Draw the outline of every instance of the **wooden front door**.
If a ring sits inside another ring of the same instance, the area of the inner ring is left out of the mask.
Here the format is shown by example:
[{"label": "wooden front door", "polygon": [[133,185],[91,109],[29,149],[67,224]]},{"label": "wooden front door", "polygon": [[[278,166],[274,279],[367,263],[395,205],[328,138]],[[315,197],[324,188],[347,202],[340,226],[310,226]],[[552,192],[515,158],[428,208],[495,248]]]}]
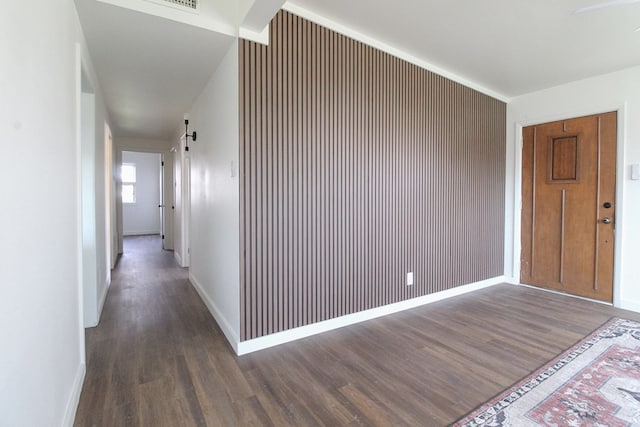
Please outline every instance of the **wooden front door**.
[{"label": "wooden front door", "polygon": [[526,127],[523,131],[521,275],[521,283],[528,284],[612,303],[613,286],[616,150],[617,128],[617,112],[602,114]]}]

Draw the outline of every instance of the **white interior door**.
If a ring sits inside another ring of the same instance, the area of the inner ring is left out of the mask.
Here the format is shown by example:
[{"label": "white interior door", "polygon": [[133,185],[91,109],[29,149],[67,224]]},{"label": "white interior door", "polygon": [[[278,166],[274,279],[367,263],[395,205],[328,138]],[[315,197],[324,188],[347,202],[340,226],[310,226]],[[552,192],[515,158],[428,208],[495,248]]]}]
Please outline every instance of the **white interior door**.
[{"label": "white interior door", "polygon": [[160,221],[161,236],[162,248],[166,250],[165,243],[165,213],[165,204],[164,181],[164,157],[162,154],[160,157],[160,171],[158,184],[159,194],[159,206],[158,204]]},{"label": "white interior door", "polygon": [[190,189],[190,159],[187,152],[185,152],[185,143],[184,136],[181,140],[179,149],[174,154],[173,180],[174,186],[173,193],[175,210],[173,211],[174,237],[174,255],[178,264],[184,267],[189,267],[189,213],[190,201],[189,197]]},{"label": "white interior door", "polygon": [[190,235],[189,231],[190,205],[190,156],[186,153],[184,157],[183,178],[184,185],[183,190],[183,224],[184,246],[184,266],[186,267],[190,266]]},{"label": "white interior door", "polygon": [[162,208],[160,208],[161,212],[161,223],[163,239],[163,249],[168,250],[174,250],[174,210],[175,208],[173,190],[173,153],[165,153],[162,155],[161,172],[161,186],[162,196],[161,201]]}]

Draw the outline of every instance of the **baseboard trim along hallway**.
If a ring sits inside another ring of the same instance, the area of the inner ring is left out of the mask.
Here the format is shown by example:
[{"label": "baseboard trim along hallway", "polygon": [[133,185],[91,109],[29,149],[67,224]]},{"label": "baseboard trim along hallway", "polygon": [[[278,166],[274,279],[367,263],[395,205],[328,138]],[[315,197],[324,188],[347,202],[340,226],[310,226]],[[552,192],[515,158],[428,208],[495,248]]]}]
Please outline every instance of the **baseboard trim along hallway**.
[{"label": "baseboard trim along hallway", "polygon": [[232,327],[213,301],[204,290],[203,286],[199,282],[189,271],[189,279],[191,283],[215,320],[236,354],[240,356],[239,349],[239,336],[234,332]]},{"label": "baseboard trim along hallway", "polygon": [[82,362],[78,367],[71,391],[66,407],[62,425],[64,427],[73,427],[76,414],[79,404],[86,371],[86,365]]},{"label": "baseboard trim along hallway", "polygon": [[325,332],[410,309],[500,284],[508,282],[506,276],[501,276],[461,286],[451,289],[375,308],[280,332],[247,341],[239,341],[239,337],[234,332],[228,321],[224,318],[214,302],[210,299],[197,279],[190,274],[189,279],[218,324],[237,355],[244,355]]}]

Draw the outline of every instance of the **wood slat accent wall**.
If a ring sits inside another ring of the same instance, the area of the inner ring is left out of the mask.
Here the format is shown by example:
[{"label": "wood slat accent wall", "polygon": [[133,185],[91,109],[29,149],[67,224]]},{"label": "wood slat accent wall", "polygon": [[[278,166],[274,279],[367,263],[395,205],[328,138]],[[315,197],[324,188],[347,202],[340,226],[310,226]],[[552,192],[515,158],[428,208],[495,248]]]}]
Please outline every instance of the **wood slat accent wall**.
[{"label": "wood slat accent wall", "polygon": [[[240,106],[241,339],[245,340],[503,275],[504,203],[506,104],[282,10],[272,21],[269,47],[245,40],[239,43]],[[406,272],[414,272],[415,285],[406,286]]]}]

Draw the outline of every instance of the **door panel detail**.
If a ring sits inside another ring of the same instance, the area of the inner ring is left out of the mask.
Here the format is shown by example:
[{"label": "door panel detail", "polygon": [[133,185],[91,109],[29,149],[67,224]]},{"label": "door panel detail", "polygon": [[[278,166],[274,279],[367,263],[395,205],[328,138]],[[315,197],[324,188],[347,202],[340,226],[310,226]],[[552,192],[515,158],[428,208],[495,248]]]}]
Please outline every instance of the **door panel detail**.
[{"label": "door panel detail", "polygon": [[565,181],[570,180],[575,181],[577,178],[578,156],[578,139],[576,135],[571,137],[565,137],[555,138],[551,139],[552,147],[550,151],[552,157],[551,164],[551,181]]}]

